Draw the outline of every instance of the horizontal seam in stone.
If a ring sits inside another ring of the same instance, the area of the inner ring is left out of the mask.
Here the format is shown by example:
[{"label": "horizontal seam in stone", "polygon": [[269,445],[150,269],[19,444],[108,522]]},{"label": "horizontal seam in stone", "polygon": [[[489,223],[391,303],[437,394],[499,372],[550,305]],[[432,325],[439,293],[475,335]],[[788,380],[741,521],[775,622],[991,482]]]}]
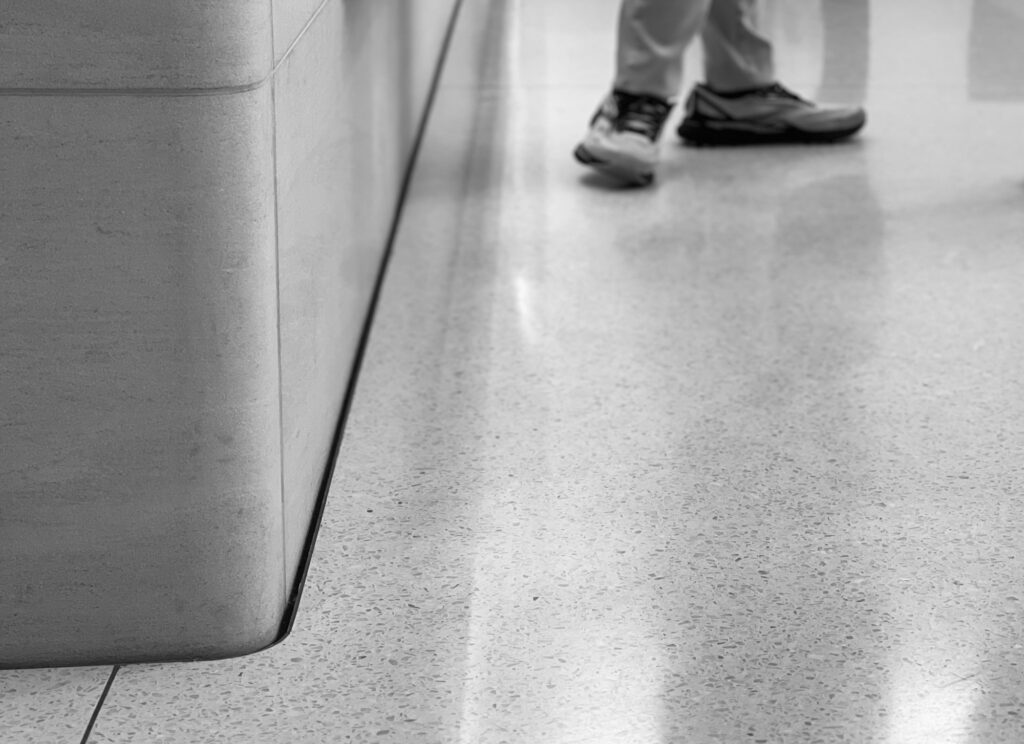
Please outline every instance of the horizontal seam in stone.
[{"label": "horizontal seam in stone", "polygon": [[323,0],[289,46],[279,61],[275,63],[266,76],[254,82],[239,85],[186,88],[151,88],[141,87],[105,88],[20,87],[0,87],[0,97],[138,97],[187,97],[235,95],[251,92],[263,87],[273,79],[279,69],[290,56],[324,9],[333,0]]},{"label": "horizontal seam in stone", "polygon": [[232,95],[250,92],[262,87],[274,76],[274,71],[264,78],[256,82],[244,85],[200,88],[144,88],[138,87],[114,88],[0,88],[0,97],[156,97],[191,97]]}]

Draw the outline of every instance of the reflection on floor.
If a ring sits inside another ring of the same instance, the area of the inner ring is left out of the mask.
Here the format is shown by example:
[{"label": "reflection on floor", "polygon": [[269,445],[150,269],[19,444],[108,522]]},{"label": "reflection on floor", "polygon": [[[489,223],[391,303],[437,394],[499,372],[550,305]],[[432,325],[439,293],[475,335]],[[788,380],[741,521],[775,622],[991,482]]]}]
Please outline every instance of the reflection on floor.
[{"label": "reflection on floor", "polygon": [[[832,147],[687,149],[668,138],[658,182],[652,190],[616,190],[578,169],[568,155],[609,78],[615,0],[511,0],[465,5],[461,24],[488,23],[490,57],[475,95],[466,96],[470,50],[455,50],[417,171],[296,630],[284,644],[263,654],[230,662],[121,668],[100,714],[90,742],[463,742],[467,744],[774,743],[1009,744],[1024,741],[1024,484],[1019,454],[1024,448],[1024,302],[1024,99],[1020,9],[1016,0],[779,0],[766,19],[778,44],[780,79],[811,98],[866,102],[870,124],[859,141]],[[94,702],[109,670],[0,674],[5,697],[22,706],[4,741],[78,741],[45,725],[41,698],[58,719],[70,687]],[[700,75],[695,49],[687,79]]]}]

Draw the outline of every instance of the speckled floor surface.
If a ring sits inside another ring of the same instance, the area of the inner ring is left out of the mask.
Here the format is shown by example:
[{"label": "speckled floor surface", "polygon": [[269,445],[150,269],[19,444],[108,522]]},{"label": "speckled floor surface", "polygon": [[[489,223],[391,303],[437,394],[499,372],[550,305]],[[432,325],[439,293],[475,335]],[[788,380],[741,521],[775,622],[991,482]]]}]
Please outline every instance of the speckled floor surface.
[{"label": "speckled floor surface", "polygon": [[[126,742],[423,742],[477,744],[1018,744],[1024,740],[1024,384],[1024,44],[1024,13],[1014,0],[786,0],[772,14],[782,80],[813,98],[865,101],[870,126],[855,143],[823,148],[688,149],[667,137],[659,183],[645,191],[612,190],[577,167],[568,156],[609,76],[615,0],[508,0],[486,17],[469,2],[462,23],[487,23],[490,49],[483,83],[473,83],[471,50],[455,51],[416,172],[295,633],[263,654],[228,662],[123,667],[97,720],[91,743]],[[4,742],[67,742],[24,707],[45,699],[58,720],[78,694],[83,729],[105,670],[56,670],[52,674],[2,673]]]}]

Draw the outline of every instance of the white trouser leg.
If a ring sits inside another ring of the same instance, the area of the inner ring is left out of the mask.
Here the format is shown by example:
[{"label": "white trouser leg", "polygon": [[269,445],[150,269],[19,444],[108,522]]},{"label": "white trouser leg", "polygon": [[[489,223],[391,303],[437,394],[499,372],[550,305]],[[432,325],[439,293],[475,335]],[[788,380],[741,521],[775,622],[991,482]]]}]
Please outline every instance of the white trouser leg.
[{"label": "white trouser leg", "polygon": [[705,66],[705,80],[708,86],[719,92],[728,92],[765,86],[775,82],[772,48],[771,43],[758,32],[758,0],[712,0],[706,23],[702,32]]},{"label": "white trouser leg", "polygon": [[682,78],[682,61],[686,48],[697,34],[701,32],[705,47],[706,80],[712,87],[730,90],[761,86],[773,82],[771,46],[755,29],[755,0],[622,0],[619,17],[615,88],[631,93],[652,95],[671,100],[678,96]]}]

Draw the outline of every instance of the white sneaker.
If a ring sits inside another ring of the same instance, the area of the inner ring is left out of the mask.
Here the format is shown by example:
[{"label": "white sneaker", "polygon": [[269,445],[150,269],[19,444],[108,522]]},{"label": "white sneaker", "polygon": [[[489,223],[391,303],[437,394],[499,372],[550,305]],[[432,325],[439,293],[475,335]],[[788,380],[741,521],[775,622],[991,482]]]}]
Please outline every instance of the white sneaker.
[{"label": "white sneaker", "polygon": [[642,186],[652,183],[659,156],[658,140],[672,106],[668,101],[657,97],[631,94],[616,90],[606,97],[592,118],[585,139],[575,148],[574,155],[579,162],[626,183]]}]

